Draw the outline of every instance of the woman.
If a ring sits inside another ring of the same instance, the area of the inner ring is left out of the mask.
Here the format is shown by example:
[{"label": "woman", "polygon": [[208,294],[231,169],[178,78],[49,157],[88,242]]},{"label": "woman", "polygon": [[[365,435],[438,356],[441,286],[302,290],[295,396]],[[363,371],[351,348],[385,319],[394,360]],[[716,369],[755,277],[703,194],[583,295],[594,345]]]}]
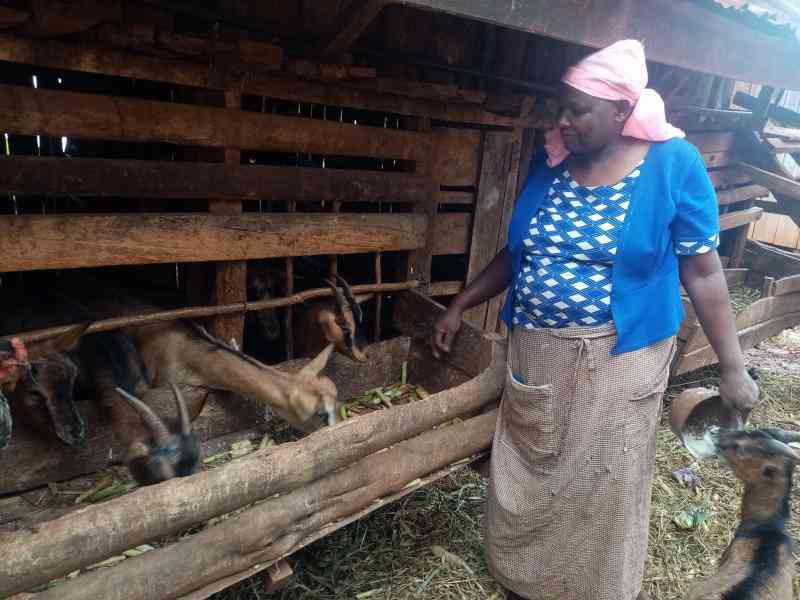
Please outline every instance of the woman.
[{"label": "woman", "polygon": [[661,98],[646,87],[647,74],[643,47],[627,39],[591,55],[566,72],[560,92],[561,109],[556,129],[547,134],[547,159],[537,158],[513,214],[508,245],[454,301],[437,323],[432,342],[435,355],[448,352],[464,312],[511,287],[502,315],[509,328],[509,370],[493,446],[486,517],[486,554],[491,571],[515,598],[550,600],[629,600],[646,596],[641,587],[647,547],[650,494],[657,422],[682,315],[681,282],[690,296],[699,319],[719,359],[722,399],[746,415],[757,401],[758,390],[745,369],[718,253],[718,213],[714,190],[697,149],[682,139],[685,134],[667,123]]}]

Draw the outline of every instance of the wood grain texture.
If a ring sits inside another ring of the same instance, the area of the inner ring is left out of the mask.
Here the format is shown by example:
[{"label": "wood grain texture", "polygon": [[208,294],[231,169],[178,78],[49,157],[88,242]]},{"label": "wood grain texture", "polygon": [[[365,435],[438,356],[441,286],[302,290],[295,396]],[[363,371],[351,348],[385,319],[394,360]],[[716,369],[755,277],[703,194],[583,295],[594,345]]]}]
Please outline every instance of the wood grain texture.
[{"label": "wood grain texture", "polygon": [[199,146],[308,152],[331,155],[367,156],[415,161],[430,156],[431,138],[423,133],[400,131],[319,120],[304,119],[301,126],[296,118],[221,108],[187,105],[2,85],[0,89],[0,120],[8,130],[20,134],[36,134],[134,142],[160,142]]},{"label": "wood grain texture", "polygon": [[19,194],[84,195],[153,199],[172,198],[204,200],[215,197],[246,200],[268,199],[285,201],[360,202],[425,202],[439,187],[429,178],[410,173],[380,172],[254,165],[106,159],[17,156],[2,156],[0,160],[0,191]]},{"label": "wood grain texture", "polygon": [[463,254],[469,252],[470,242],[470,227],[473,217],[470,213],[440,213],[435,216],[434,227],[433,254],[438,255]]},{"label": "wood grain texture", "polygon": [[763,185],[747,185],[745,186],[717,192],[718,205],[726,205],[762,197],[766,196],[770,193]]},{"label": "wood grain texture", "polygon": [[439,182],[443,186],[477,186],[479,181],[481,146],[481,132],[476,130],[462,129],[437,129],[432,133],[436,137],[437,149],[433,157],[433,165],[431,173]]},{"label": "wood grain texture", "polygon": [[227,260],[237,260],[323,254],[349,254],[375,251],[408,250],[424,246],[428,221],[425,215],[399,214],[340,214],[271,214],[267,217],[253,214],[231,215],[170,214],[66,216],[0,216],[0,254],[6,257],[0,266],[2,272],[58,268]]},{"label": "wood grain texture", "polygon": [[752,207],[747,209],[732,212],[721,215],[719,219],[720,231],[724,231],[754,222],[760,219],[763,213],[763,209],[759,207]]}]

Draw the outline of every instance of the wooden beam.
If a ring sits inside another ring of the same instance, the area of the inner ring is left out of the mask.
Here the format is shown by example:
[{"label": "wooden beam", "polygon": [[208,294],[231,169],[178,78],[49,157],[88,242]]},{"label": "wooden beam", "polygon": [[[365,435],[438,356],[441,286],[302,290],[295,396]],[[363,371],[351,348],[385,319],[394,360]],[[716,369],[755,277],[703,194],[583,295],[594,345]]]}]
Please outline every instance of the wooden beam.
[{"label": "wooden beam", "polygon": [[722,214],[719,218],[720,231],[724,231],[745,225],[756,221],[761,218],[764,210],[759,207],[753,207],[748,209]]},{"label": "wooden beam", "polygon": [[748,185],[746,186],[717,192],[718,205],[726,205],[767,196],[769,194],[769,190],[763,186],[759,185]]},{"label": "wooden beam", "polygon": [[336,33],[325,45],[321,53],[324,56],[335,56],[347,51],[350,47],[369,26],[388,3],[388,0],[351,0],[343,11],[335,29]]},{"label": "wooden beam", "polygon": [[317,153],[331,155],[366,156],[415,161],[430,156],[431,138],[426,134],[308,119],[300,121],[296,118],[213,107],[186,105],[2,85],[0,89],[0,120],[7,131],[27,135],[45,135],[134,142],[161,142],[187,145]]},{"label": "wooden beam", "polygon": [[383,112],[397,113],[448,121],[503,126],[513,126],[517,118],[493,113],[448,91],[447,86],[417,82],[417,89],[407,89],[391,80],[381,79],[370,82],[325,82],[290,76],[286,74],[257,72],[243,74],[237,71],[176,59],[152,57],[114,49],[95,44],[71,44],[48,40],[37,40],[10,35],[0,35],[0,60],[35,65],[53,69],[63,69],[213,89],[240,87],[244,93],[263,95],[284,100],[312,102]]},{"label": "wooden beam", "polygon": [[429,287],[429,295],[432,297],[442,297],[455,295],[461,292],[464,287],[464,283],[461,281],[441,281],[432,283]]},{"label": "wooden beam", "polygon": [[459,15],[595,48],[605,47],[618,40],[629,38],[646,40],[648,58],[653,61],[714,75],[790,89],[800,89],[800,70],[795,68],[800,60],[800,49],[795,40],[774,37],[688,2],[665,2],[657,0],[590,0],[583,2],[553,4],[542,0],[497,0],[490,2],[476,2],[472,0],[400,0],[406,4]]},{"label": "wooden beam", "polygon": [[[786,108],[772,104],[768,107],[765,118],[772,119],[792,127],[800,127],[800,113]],[[732,103],[754,111],[759,108],[759,98],[742,92],[736,92]],[[779,88],[795,89],[788,81],[775,84]]]},{"label": "wooden beam", "polygon": [[800,292],[800,275],[795,275],[776,280],[773,290],[773,295],[778,296]]},{"label": "wooden beam", "polygon": [[738,164],[724,168],[711,170],[708,174],[715,188],[720,189],[750,184],[752,181],[750,175],[738,167]]},{"label": "wooden beam", "polygon": [[0,191],[19,194],[82,195],[147,199],[171,198],[204,200],[215,197],[246,200],[271,199],[283,201],[360,202],[390,202],[413,203],[423,202],[433,194],[438,187],[431,179],[411,173],[377,172],[295,167],[160,161],[18,156],[1,156],[0,161]]},{"label": "wooden beam", "polygon": [[693,106],[689,107],[677,107],[672,110],[668,109],[670,123],[688,132],[709,131],[726,131],[744,127],[749,124],[752,116],[751,111],[733,110],[724,110]]},{"label": "wooden beam", "polygon": [[428,219],[423,215],[401,214],[298,214],[263,215],[253,214],[233,215],[166,214],[66,216],[0,216],[0,255],[5,257],[0,265],[0,272],[118,265],[251,259],[324,254],[341,254],[414,249],[425,245]]},{"label": "wooden beam", "polygon": [[434,225],[433,255],[440,255],[463,254],[469,252],[470,240],[470,230],[473,216],[468,213],[440,213],[435,216]]},{"label": "wooden beam", "polygon": [[93,0],[30,0],[30,10],[32,17],[25,25],[22,30],[25,34],[40,37],[52,37],[83,32],[105,21],[121,21],[123,17],[122,4],[121,0],[109,0],[105,2],[97,2]]}]

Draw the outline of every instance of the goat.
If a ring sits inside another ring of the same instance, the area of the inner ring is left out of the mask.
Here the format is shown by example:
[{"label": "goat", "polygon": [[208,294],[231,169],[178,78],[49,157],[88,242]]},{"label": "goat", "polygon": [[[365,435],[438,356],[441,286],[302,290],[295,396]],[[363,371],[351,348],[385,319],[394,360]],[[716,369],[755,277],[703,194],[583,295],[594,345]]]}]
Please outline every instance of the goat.
[{"label": "goat", "polygon": [[29,368],[19,369],[15,383],[6,391],[14,419],[25,424],[44,438],[55,437],[69,446],[79,446],[86,442],[86,425],[74,402],[74,391],[78,374],[78,367],[72,354],[88,324],[77,326],[65,334],[45,341],[27,344]]},{"label": "goat", "polygon": [[[313,300],[306,303],[307,309],[296,312],[293,341],[298,356],[310,356],[318,354],[329,344],[333,344],[336,351],[357,362],[365,362],[368,358],[365,351],[366,344],[363,334],[363,313],[360,305],[372,295],[355,296],[349,284],[340,275],[333,275],[338,283],[327,277],[322,279],[333,291],[333,297]],[[275,271],[261,261],[248,265],[247,278],[248,298],[252,300],[269,300],[276,296],[278,288]],[[265,309],[256,312],[255,320],[260,334],[269,342],[275,342],[280,336],[280,328],[276,309]],[[311,266],[319,274],[322,269],[307,258],[303,263]]]},{"label": "goat", "polygon": [[790,498],[793,470],[800,458],[800,454],[787,444],[800,441],[800,433],[767,428],[752,431],[732,430],[721,430],[717,444],[721,454],[744,485],[744,494],[741,505],[740,522],[733,540],[722,555],[719,568],[715,575],[695,585],[686,596],[686,600],[791,600],[794,569],[793,542],[787,530],[787,522],[790,517]]}]

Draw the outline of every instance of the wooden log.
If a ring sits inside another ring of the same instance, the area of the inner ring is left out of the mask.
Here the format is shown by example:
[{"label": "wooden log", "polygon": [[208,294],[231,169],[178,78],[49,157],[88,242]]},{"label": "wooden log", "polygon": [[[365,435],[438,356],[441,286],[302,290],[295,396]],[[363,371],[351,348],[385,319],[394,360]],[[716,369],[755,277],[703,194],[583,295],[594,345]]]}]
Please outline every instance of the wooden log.
[{"label": "wooden log", "polygon": [[[216,306],[190,307],[131,316],[118,317],[95,321],[86,329],[85,333],[92,333],[117,329],[123,327],[170,320],[200,318],[224,314],[231,314],[275,308],[290,307],[311,299],[332,296],[331,288],[317,288],[290,295],[286,297]],[[355,294],[382,292],[396,292],[414,289],[419,286],[419,281],[411,281],[376,284],[362,284],[350,286]],[[0,337],[0,339],[11,339],[11,337],[20,337],[26,342],[36,342],[59,336],[72,331],[77,326],[73,324],[44,329],[31,332],[24,332]]]},{"label": "wooden log", "polygon": [[[53,482],[61,481],[101,470],[122,460],[124,449],[116,443],[107,418],[91,398],[82,398],[79,407],[82,415],[86,421],[89,438],[86,445],[80,448],[72,448],[44,439],[21,424],[16,427],[9,446],[0,453],[0,495],[27,490]],[[369,361],[364,364],[357,364],[341,355],[334,354],[324,372],[336,385],[341,398],[353,398],[367,389],[382,387],[400,380],[402,362],[408,356],[410,341],[408,337],[400,337],[368,347]],[[220,397],[212,393],[203,410],[193,424],[195,433],[201,441],[206,441],[259,424],[266,425],[264,407],[242,398],[233,403],[228,396]],[[284,372],[297,372],[308,363],[308,359],[298,359],[274,366]],[[173,408],[166,405],[167,413]],[[206,389],[197,393],[209,393]]]},{"label": "wooden log", "polygon": [[793,276],[786,277],[776,280],[774,286],[773,291],[773,295],[778,296],[800,292],[800,275],[795,275]]},{"label": "wooden log", "polygon": [[723,214],[719,218],[720,231],[724,231],[745,225],[756,221],[761,218],[764,210],[759,207],[753,207],[746,209]]},{"label": "wooden log", "polygon": [[[354,125],[322,120],[305,119],[301,122],[292,117],[211,107],[189,105],[2,85],[0,89],[0,121],[7,130],[18,134],[64,136],[83,138],[137,142],[159,142],[201,146],[316,153],[331,155],[364,156],[415,161],[430,156],[431,140],[427,134]],[[51,110],[58,105],[58,111]]]},{"label": "wooden log", "polygon": [[399,214],[274,214],[268,219],[253,213],[233,216],[221,215],[169,214],[66,216],[0,216],[0,254],[7,257],[0,266],[0,272],[116,265],[231,260],[325,254],[342,254],[411,249],[423,246],[427,231],[426,215]]},{"label": "wooden log", "polygon": [[468,213],[440,213],[435,216],[434,226],[433,255],[463,254],[468,252],[470,244],[470,227],[473,216]]},{"label": "wooden log", "polygon": [[[323,429],[299,441],[256,452],[218,469],[140,489],[128,495],[111,500],[98,507],[87,507],[41,525],[36,532],[15,532],[0,538],[5,559],[0,563],[0,594],[9,594],[25,590],[129,548],[179,531],[187,527],[277,494],[282,496],[375,452],[416,436],[458,416],[478,409],[497,398],[501,392],[506,372],[504,352],[491,343],[493,360],[491,367],[461,386],[430,396],[422,401],[376,412]],[[394,460],[393,465],[416,464],[416,460]],[[367,478],[374,479],[374,471],[361,471]],[[260,538],[265,530],[257,527]]]},{"label": "wooden log", "polygon": [[718,205],[726,205],[762,197],[766,196],[770,193],[768,189],[761,185],[748,185],[719,192],[717,192]]},{"label": "wooden log", "polygon": [[206,200],[211,197],[248,200],[268,199],[300,202],[310,200],[318,202],[425,202],[439,187],[429,178],[410,173],[377,172],[295,167],[288,168],[257,165],[252,165],[130,160],[19,156],[0,156],[0,191],[19,194],[84,195],[152,199],[173,198]]},{"label": "wooden log", "polygon": [[[212,89],[241,88],[243,92],[286,100],[331,104],[358,109],[404,114],[448,121],[504,126],[513,126],[517,118],[495,114],[453,94],[443,95],[439,85],[416,82],[413,98],[404,95],[405,88],[393,86],[391,81],[380,81],[372,84],[361,82],[356,88],[348,82],[331,83],[309,80],[278,73],[241,73],[228,69],[180,60],[147,56],[112,49],[95,44],[71,44],[47,40],[36,40],[10,35],[0,35],[0,60],[36,65],[52,69],[63,69]],[[148,27],[145,33],[151,37],[149,44],[153,44],[154,29]]]},{"label": "wooden log", "polygon": [[427,432],[402,442],[384,452],[370,456],[342,471],[330,475],[292,493],[272,498],[174,545],[151,551],[108,570],[91,573],[45,592],[41,596],[42,600],[57,598],[62,600],[98,598],[135,600],[155,597],[176,598],[223,577],[238,573],[255,564],[273,561],[288,553],[310,533],[330,523],[367,507],[380,498],[397,491],[416,479],[490,447],[497,414],[493,411],[444,428]]}]

